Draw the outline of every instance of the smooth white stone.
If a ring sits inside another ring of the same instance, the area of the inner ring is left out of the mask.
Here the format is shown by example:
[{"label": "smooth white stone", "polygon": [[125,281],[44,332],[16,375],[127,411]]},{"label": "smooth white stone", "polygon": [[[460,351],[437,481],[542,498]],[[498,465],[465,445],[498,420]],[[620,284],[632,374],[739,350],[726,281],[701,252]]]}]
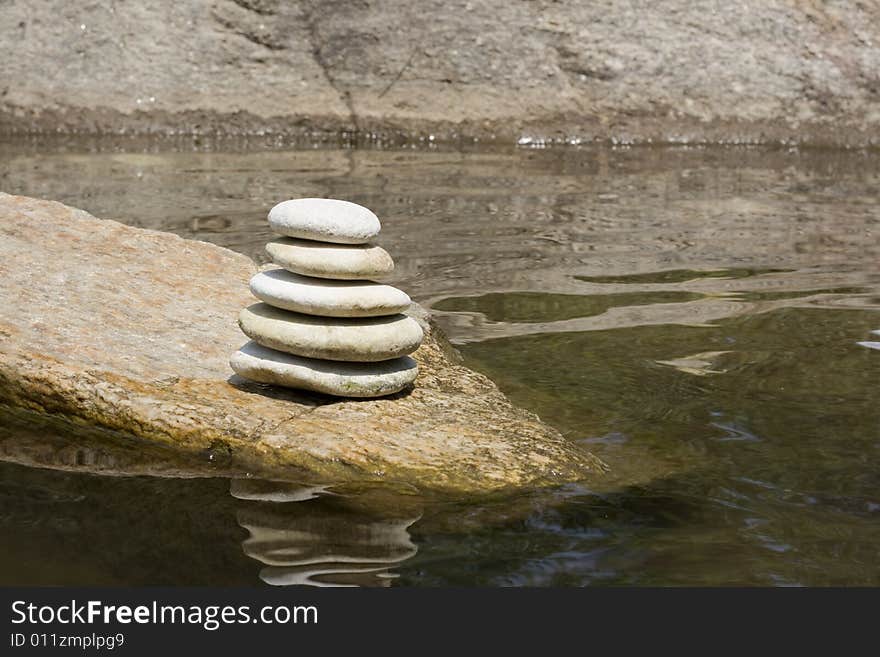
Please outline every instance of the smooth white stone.
[{"label": "smooth white stone", "polygon": [[383,396],[398,392],[414,381],[418,373],[418,366],[415,360],[407,356],[374,363],[358,363],[331,361],[300,357],[268,348],[254,342],[249,342],[231,356],[230,365],[239,376],[258,382],[302,389],[343,397],[369,398]]},{"label": "smooth white stone", "polygon": [[340,281],[307,277],[281,269],[259,272],[250,281],[250,290],[260,300],[275,307],[296,312],[327,317],[372,317],[398,314],[407,309],[411,303],[409,296],[404,292],[394,287],[368,281]]},{"label": "smooth white stone", "polygon": [[416,320],[401,314],[369,318],[337,318],[308,315],[276,308],[264,303],[258,303],[243,309],[239,316],[239,326],[248,337],[266,347],[305,357],[339,361],[372,362],[396,358],[411,353],[417,349],[423,337],[422,328]]},{"label": "smooth white stone", "polygon": [[278,233],[291,237],[326,242],[348,244],[363,244],[376,237],[380,230],[380,223],[375,214],[365,207],[346,201],[332,199],[312,198],[286,200],[274,206],[269,213],[268,218],[271,228]]},{"label": "smooth white stone", "polygon": [[266,251],[274,263],[289,271],[307,276],[343,280],[370,279],[386,275],[393,271],[394,265],[392,258],[383,248],[373,245],[342,245],[290,238],[278,238],[266,244]]}]

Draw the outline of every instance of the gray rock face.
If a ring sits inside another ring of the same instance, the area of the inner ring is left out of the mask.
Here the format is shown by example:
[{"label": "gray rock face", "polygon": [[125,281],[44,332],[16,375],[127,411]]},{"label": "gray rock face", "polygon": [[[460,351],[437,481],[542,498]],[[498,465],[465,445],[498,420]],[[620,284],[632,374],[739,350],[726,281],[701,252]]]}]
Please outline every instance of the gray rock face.
[{"label": "gray rock face", "polygon": [[378,218],[367,208],[344,200],[317,198],[289,199],[276,205],[270,210],[268,218],[271,228],[276,232],[289,237],[325,242],[347,244],[363,244],[376,237],[381,227]]},{"label": "gray rock face", "polygon": [[125,445],[131,434],[193,454],[220,450],[241,467],[323,482],[376,481],[408,483],[422,489],[461,494],[530,487],[594,477],[604,466],[530,413],[513,406],[488,379],[458,364],[456,353],[422,317],[426,338],[412,357],[420,366],[418,384],[403,396],[355,401],[326,398],[252,384],[230,375],[229,356],[242,343],[235,314],[252,300],[245,282],[257,272],[252,260],[213,245],[97,219],[85,212],[58,203],[0,194],[0,306],[17,310],[0,314],[0,402],[67,417],[130,434],[119,439]]},{"label": "gray rock face", "polygon": [[306,277],[281,269],[260,272],[250,280],[250,291],[262,301],[277,308],[318,316],[335,317],[371,317],[397,314],[406,310],[412,304],[409,296],[404,292],[392,286],[366,281],[339,281]]},{"label": "gray rock face", "polygon": [[266,243],[266,251],[274,263],[289,271],[306,276],[342,280],[371,279],[389,274],[395,269],[392,258],[383,248],[373,245],[343,245],[288,238],[280,238]]},{"label": "gray rock face", "polygon": [[364,363],[340,362],[304,358],[264,347],[254,342],[248,342],[230,358],[230,366],[239,375],[253,381],[313,391],[332,395],[359,398],[381,397],[399,392],[414,381],[418,373],[418,364],[411,358],[406,356],[376,363]]},{"label": "gray rock face", "polygon": [[373,135],[430,139],[576,140],[607,139],[680,143],[684,141],[878,143],[880,113],[876,112],[880,63],[880,7],[874,2],[671,0],[662,3],[602,2],[510,2],[506,0],[472,0],[465,5],[444,0],[353,2],[219,0],[208,7],[194,0],[159,0],[121,5],[80,0],[44,0],[40,2],[4,2],[0,28],[0,120],[8,130],[135,132],[256,133],[312,135]]},{"label": "gray rock face", "polygon": [[257,303],[243,309],[239,315],[239,327],[249,338],[266,347],[304,357],[340,361],[372,362],[396,358],[412,353],[417,349],[423,337],[423,331],[418,322],[402,314],[364,319],[319,317],[292,312],[276,308],[264,303]]}]

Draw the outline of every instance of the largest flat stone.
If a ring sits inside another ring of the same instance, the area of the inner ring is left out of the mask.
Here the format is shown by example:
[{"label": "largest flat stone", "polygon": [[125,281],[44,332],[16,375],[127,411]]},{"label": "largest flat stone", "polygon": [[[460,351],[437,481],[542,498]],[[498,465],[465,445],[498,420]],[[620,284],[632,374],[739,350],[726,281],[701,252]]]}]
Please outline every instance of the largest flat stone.
[{"label": "largest flat stone", "polygon": [[322,482],[370,481],[405,482],[426,490],[474,493],[558,483],[589,477],[603,469],[600,462],[568,441],[529,412],[514,407],[487,378],[464,367],[439,334],[421,316],[426,339],[414,355],[421,370],[413,392],[389,399],[343,401],[232,379],[227,359],[243,342],[235,320],[240,309],[253,302],[246,284],[258,269],[248,258],[214,246],[104,220],[58,203],[0,194],[0,369],[0,401],[126,432],[193,453],[222,453],[235,462]]},{"label": "largest flat stone", "polygon": [[239,326],[246,335],[263,346],[304,357],[338,361],[373,362],[391,359],[409,354],[417,349],[423,337],[423,330],[417,321],[402,314],[384,317],[356,318],[317,317],[276,308],[265,303],[257,303],[242,309],[239,315]]},{"label": "largest flat stone", "polygon": [[405,357],[373,363],[341,362],[305,358],[267,348],[255,342],[248,342],[230,357],[230,366],[237,374],[252,381],[319,392],[341,397],[360,398],[381,397],[399,392],[414,381],[418,372],[417,363],[411,358]]}]

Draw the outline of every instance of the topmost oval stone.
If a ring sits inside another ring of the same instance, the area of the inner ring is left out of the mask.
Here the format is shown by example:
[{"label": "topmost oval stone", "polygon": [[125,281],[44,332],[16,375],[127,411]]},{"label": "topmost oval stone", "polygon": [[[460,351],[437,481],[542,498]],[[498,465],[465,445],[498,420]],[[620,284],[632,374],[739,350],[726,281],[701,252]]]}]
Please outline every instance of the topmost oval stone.
[{"label": "topmost oval stone", "polygon": [[317,241],[344,244],[363,244],[376,237],[380,230],[380,223],[375,214],[365,207],[343,200],[317,198],[304,198],[284,201],[273,207],[269,213],[268,218],[271,228],[276,232],[286,236]]}]

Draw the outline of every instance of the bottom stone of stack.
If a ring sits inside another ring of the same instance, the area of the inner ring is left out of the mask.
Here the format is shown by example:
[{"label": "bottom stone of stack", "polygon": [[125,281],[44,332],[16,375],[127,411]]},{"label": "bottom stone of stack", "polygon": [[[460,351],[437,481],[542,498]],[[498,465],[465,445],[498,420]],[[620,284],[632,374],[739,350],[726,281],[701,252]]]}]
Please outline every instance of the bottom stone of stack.
[{"label": "bottom stone of stack", "polygon": [[230,360],[230,367],[240,376],[256,382],[302,389],[343,397],[369,398],[388,395],[398,392],[414,381],[418,373],[418,366],[415,360],[407,356],[376,362],[349,362],[322,360],[297,356],[265,347],[250,341],[233,354]]}]

